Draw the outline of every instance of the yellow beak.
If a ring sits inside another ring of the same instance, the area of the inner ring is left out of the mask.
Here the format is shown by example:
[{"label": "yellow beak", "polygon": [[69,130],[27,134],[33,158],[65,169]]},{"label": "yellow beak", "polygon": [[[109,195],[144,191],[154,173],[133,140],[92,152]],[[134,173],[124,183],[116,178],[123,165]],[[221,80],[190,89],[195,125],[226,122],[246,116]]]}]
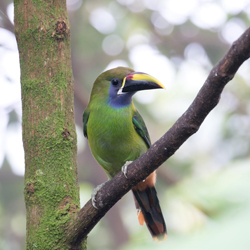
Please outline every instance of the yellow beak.
[{"label": "yellow beak", "polygon": [[152,76],[145,73],[139,72],[134,72],[132,73],[131,73],[123,79],[123,83],[121,87],[118,92],[118,94],[124,94],[128,92],[134,92],[142,90],[153,89],[161,88],[165,89],[163,84],[158,80]]}]

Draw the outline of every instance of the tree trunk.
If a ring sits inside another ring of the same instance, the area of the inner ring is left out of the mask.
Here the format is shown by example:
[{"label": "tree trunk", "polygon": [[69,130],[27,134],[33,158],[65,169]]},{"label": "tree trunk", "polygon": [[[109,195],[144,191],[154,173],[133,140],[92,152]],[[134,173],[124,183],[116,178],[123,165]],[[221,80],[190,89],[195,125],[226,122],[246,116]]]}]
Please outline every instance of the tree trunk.
[{"label": "tree trunk", "polygon": [[[67,226],[70,220],[79,211],[79,193],[77,179],[76,148],[76,136],[74,118],[73,93],[73,82],[70,53],[70,31],[66,8],[66,1],[57,0],[47,1],[15,0],[15,32],[17,40],[20,58],[23,119],[22,123],[23,129],[23,141],[25,152],[25,198],[27,217],[27,224],[26,249],[72,249],[65,240],[67,238],[65,234]],[[85,243],[80,243],[73,249],[85,249]]]}]

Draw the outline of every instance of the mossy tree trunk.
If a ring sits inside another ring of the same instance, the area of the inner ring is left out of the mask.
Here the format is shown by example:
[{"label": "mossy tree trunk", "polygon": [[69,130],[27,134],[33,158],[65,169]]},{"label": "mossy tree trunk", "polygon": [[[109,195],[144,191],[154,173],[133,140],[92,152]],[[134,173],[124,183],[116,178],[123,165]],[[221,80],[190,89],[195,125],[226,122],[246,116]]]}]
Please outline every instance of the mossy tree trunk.
[{"label": "mossy tree trunk", "polygon": [[[22,123],[23,129],[23,141],[25,152],[25,198],[27,217],[27,228],[26,249],[72,249],[65,234],[69,221],[79,211],[79,193],[77,179],[76,146],[76,136],[74,118],[73,95],[73,82],[70,53],[70,31],[66,8],[66,1],[58,0],[51,1],[14,0],[15,12],[15,31],[20,57],[23,119]],[[80,243],[74,249],[85,249],[84,244]]]}]

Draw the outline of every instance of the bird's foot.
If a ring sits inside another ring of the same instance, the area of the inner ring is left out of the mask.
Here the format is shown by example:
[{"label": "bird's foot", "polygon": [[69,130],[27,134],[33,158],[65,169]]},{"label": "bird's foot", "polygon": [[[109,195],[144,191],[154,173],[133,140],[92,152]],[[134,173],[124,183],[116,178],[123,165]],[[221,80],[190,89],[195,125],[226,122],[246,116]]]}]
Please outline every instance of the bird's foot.
[{"label": "bird's foot", "polygon": [[128,179],[127,177],[127,173],[128,165],[132,163],[134,161],[126,161],[126,162],[122,167],[122,172],[123,172],[125,177]]},{"label": "bird's foot", "polygon": [[[99,185],[95,188],[94,188],[93,192],[91,196],[92,202],[93,207],[97,209],[98,209],[97,204],[96,196],[98,192],[108,181],[105,182]],[[101,207],[104,205],[100,202],[98,205]]]}]

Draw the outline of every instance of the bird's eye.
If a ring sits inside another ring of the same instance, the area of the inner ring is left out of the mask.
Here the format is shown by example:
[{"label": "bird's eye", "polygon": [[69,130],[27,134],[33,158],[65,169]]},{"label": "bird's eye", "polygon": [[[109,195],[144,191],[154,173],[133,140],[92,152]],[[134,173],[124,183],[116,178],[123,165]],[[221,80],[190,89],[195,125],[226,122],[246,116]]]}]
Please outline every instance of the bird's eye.
[{"label": "bird's eye", "polygon": [[118,85],[119,81],[119,79],[115,78],[113,79],[111,80],[113,81],[111,81],[114,86]]}]

